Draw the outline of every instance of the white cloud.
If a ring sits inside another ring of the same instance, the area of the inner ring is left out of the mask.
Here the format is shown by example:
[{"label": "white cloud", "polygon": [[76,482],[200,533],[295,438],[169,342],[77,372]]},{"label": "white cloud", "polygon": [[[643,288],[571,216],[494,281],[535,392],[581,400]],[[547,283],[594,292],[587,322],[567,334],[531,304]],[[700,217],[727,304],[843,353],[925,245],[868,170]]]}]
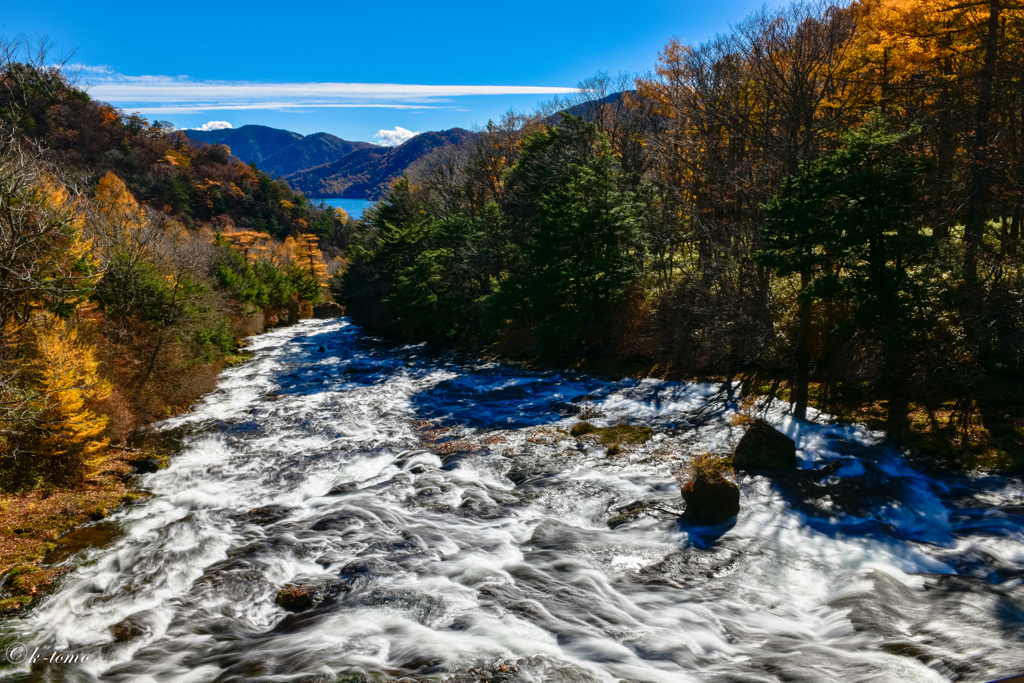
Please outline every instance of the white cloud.
[{"label": "white cloud", "polygon": [[206,131],[210,131],[228,129],[232,129],[232,124],[225,121],[210,121],[193,130]]},{"label": "white cloud", "polygon": [[191,113],[214,110],[376,107],[403,109],[449,108],[451,97],[494,95],[557,95],[575,92],[574,88],[538,86],[464,85],[434,85],[375,83],[269,83],[237,81],[193,81],[183,76],[128,76],[111,72],[103,67],[89,67],[91,86],[88,91],[92,97],[143,113]]},{"label": "white cloud", "polygon": [[397,146],[419,134],[418,132],[414,132],[398,126],[391,130],[380,130],[373,137],[380,140],[380,145],[387,146]]},{"label": "white cloud", "polygon": [[66,65],[67,69],[76,70],[88,74],[96,74],[112,76],[115,75],[115,71],[111,67],[104,65],[91,65],[80,63],[74,63]]}]

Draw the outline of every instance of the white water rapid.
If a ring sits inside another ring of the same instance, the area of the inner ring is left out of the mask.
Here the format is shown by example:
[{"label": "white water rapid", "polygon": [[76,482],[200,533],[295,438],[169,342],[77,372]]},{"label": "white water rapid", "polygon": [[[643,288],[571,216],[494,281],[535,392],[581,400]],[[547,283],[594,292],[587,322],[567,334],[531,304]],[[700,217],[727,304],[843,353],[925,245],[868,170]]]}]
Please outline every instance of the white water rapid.
[{"label": "white water rapid", "polygon": [[[124,535],[110,545],[76,554],[56,591],[26,617],[0,624],[6,642],[81,656],[77,664],[42,661],[0,671],[7,680],[147,683],[384,681],[389,680],[711,682],[985,681],[1024,672],[1024,487],[1019,479],[976,476],[934,479],[915,472],[876,435],[854,425],[798,424],[773,407],[767,418],[796,441],[802,468],[816,477],[780,481],[740,475],[741,513],[732,527],[694,528],[672,513],[683,505],[673,473],[694,453],[729,451],[743,433],[726,419],[738,408],[726,387],[645,380],[614,383],[570,374],[539,373],[372,341],[344,320],[306,322],[250,339],[254,360],[224,372],[219,387],[187,415],[160,425],[181,444],[167,469],[142,477],[153,497],[112,517]],[[601,424],[625,423],[655,427],[654,439],[611,457],[598,442],[573,439],[564,433],[583,400]],[[290,583],[319,587],[315,605],[293,614],[274,602],[279,591]],[[622,515],[618,508],[646,500],[639,513]]]}]

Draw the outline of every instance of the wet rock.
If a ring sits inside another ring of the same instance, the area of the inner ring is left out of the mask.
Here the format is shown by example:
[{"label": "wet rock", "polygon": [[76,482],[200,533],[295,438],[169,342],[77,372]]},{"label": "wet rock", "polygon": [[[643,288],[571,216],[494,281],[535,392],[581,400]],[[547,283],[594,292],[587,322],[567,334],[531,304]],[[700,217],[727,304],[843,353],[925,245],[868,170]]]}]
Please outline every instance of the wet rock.
[{"label": "wet rock", "polygon": [[701,523],[718,524],[736,516],[739,511],[739,490],[736,484],[719,475],[707,475],[700,473],[682,486],[682,497],[686,504],[685,517]]},{"label": "wet rock", "polygon": [[277,593],[275,604],[290,612],[297,613],[312,609],[327,599],[352,590],[349,585],[340,581],[333,581],[325,584],[316,585],[288,584]]},{"label": "wet rock", "polygon": [[795,442],[762,420],[757,420],[752,423],[735,448],[733,459],[733,465],[736,470],[795,470],[797,466]]},{"label": "wet rock", "polygon": [[633,521],[644,515],[648,510],[650,506],[649,501],[635,501],[626,505],[619,507],[614,510],[616,514],[607,521],[609,528],[614,529],[622,525]]},{"label": "wet rock", "polygon": [[100,548],[107,547],[124,534],[118,525],[108,522],[80,527],[73,529],[58,539],[55,546],[46,555],[43,561],[43,566],[52,566],[61,563],[76,553],[89,548]]},{"label": "wet rock", "polygon": [[298,613],[312,608],[321,602],[324,597],[324,592],[319,586],[287,585],[278,592],[274,603],[288,611]]},{"label": "wet rock", "polygon": [[478,683],[483,680],[492,683],[531,683],[535,681],[545,681],[545,683],[596,683],[601,679],[593,673],[573,664],[558,660],[548,655],[536,655],[515,660],[503,660],[457,673],[444,679],[450,683]]},{"label": "wet rock", "polygon": [[270,505],[252,509],[245,513],[245,519],[251,523],[263,526],[273,524],[282,520],[289,516],[291,509],[287,507],[279,505]]},{"label": "wet rock", "polygon": [[165,468],[168,463],[168,457],[154,455],[127,461],[137,474],[144,474],[153,473]]},{"label": "wet rock", "polygon": [[312,317],[316,319],[331,319],[345,316],[345,308],[334,302],[325,302],[313,308]]},{"label": "wet rock", "polygon": [[344,482],[333,487],[328,491],[327,496],[341,495],[358,490],[359,488],[357,483],[353,482]]},{"label": "wet rock", "polygon": [[116,642],[122,643],[136,639],[146,635],[150,632],[150,628],[143,620],[139,614],[134,614],[110,627],[110,632]]}]

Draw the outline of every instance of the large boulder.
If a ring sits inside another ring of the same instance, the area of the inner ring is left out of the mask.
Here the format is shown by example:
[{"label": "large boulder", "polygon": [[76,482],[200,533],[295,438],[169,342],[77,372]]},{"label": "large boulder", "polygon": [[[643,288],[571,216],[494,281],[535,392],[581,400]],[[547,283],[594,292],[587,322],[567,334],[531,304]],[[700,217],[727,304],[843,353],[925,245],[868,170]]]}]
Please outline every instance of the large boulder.
[{"label": "large boulder", "polygon": [[701,523],[718,524],[738,515],[740,497],[737,485],[718,474],[707,475],[699,473],[681,487],[682,497],[686,504],[685,517]]},{"label": "large boulder", "polygon": [[737,470],[793,470],[797,468],[797,463],[795,442],[762,420],[754,420],[735,448],[733,459],[733,467]]},{"label": "large boulder", "polygon": [[345,308],[334,302],[325,302],[313,308],[313,317],[317,319],[330,319],[342,317],[345,315]]}]

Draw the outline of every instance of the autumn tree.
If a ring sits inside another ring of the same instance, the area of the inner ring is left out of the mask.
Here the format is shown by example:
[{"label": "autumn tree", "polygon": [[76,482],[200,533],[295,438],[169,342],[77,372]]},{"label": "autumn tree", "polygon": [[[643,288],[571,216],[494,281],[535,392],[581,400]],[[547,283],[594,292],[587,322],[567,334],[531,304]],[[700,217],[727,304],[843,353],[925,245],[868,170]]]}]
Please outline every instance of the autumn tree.
[{"label": "autumn tree", "polygon": [[123,181],[110,170],[100,180],[93,200],[89,202],[85,220],[86,231],[98,253],[107,261],[118,253],[133,262],[145,257],[147,247],[159,229],[159,221],[153,219],[147,210],[138,203]]},{"label": "autumn tree", "polygon": [[269,248],[268,244],[271,238],[269,234],[262,232],[247,230],[219,233],[218,238],[235,250],[239,251],[246,260],[253,261],[260,259],[265,255]]},{"label": "autumn tree", "polygon": [[27,322],[35,309],[46,308],[65,314],[84,299],[96,280],[97,266],[88,241],[82,237],[83,220],[77,205],[67,188],[56,180],[36,158],[14,144],[7,144],[0,153],[0,332],[10,329],[10,324]]},{"label": "autumn tree", "polygon": [[299,266],[312,277],[318,280],[325,286],[327,282],[327,266],[323,258],[323,254],[319,247],[319,240],[315,234],[301,233],[296,236],[292,253],[292,263]]}]

